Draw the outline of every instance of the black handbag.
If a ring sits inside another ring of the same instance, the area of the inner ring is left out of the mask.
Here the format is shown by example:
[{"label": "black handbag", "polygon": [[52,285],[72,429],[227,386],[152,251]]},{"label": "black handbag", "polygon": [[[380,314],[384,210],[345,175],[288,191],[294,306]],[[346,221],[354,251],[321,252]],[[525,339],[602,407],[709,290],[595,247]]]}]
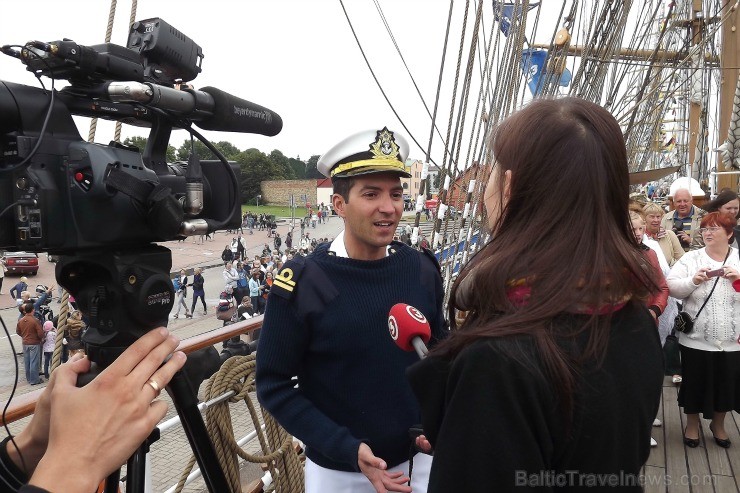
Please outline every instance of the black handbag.
[{"label": "black handbag", "polygon": [[681,374],[681,368],[682,370],[680,355],[680,347],[678,339],[674,332],[671,332],[666,338],[663,348],[665,369],[664,374],[667,375],[676,375]]},{"label": "black handbag", "polygon": [[[682,333],[687,334],[693,331],[695,322],[711,297],[716,287],[720,277],[715,278],[715,282],[711,290],[698,311],[696,316],[692,317],[687,311],[680,311],[674,319],[674,330]],[[731,251],[730,249],[722,264],[723,267]]]},{"label": "black handbag", "polygon": [[[692,318],[690,314],[684,311],[680,311],[675,318],[674,323],[674,330],[678,332],[685,333],[687,334],[693,331],[694,325],[694,318]],[[697,314],[697,318],[701,311],[701,310]]]}]

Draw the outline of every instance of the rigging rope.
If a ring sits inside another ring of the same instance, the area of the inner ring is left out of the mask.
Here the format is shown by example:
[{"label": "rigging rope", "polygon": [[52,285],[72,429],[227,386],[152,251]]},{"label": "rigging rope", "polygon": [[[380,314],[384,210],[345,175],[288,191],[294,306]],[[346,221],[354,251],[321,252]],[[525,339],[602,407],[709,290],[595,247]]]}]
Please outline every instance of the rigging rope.
[{"label": "rigging rope", "polygon": [[379,15],[403,64],[424,107],[428,115],[432,120],[432,122],[440,138],[442,137],[441,132],[436,128],[435,121],[429,108],[414,78],[398,45],[387,20],[383,12],[378,0],[373,0]]},{"label": "rigging rope", "polygon": [[[113,26],[117,4],[117,0],[111,0],[110,8],[106,30],[105,39],[105,43],[109,43],[111,39]],[[90,126],[88,138],[88,142],[94,142],[97,126],[98,118],[91,118]]]},{"label": "rigging rope", "polygon": [[377,77],[363,49],[344,4],[343,0],[339,0],[340,3],[350,28],[362,55],[371,74],[388,105],[411,140],[416,144],[418,148],[423,150],[423,148],[414,136],[394,107]]},{"label": "rigging rope", "polygon": [[63,351],[63,341],[66,336],[67,330],[67,323],[69,312],[69,293],[63,288],[60,306],[60,311],[57,320],[57,328],[54,351],[53,352],[50,372],[57,368],[61,363]]},{"label": "rigging rope", "polygon": [[[138,0],[132,0],[129,23],[129,28],[135,22],[136,12],[137,10]],[[122,122],[116,121],[115,125],[114,136],[114,142],[120,142],[122,125]]]}]

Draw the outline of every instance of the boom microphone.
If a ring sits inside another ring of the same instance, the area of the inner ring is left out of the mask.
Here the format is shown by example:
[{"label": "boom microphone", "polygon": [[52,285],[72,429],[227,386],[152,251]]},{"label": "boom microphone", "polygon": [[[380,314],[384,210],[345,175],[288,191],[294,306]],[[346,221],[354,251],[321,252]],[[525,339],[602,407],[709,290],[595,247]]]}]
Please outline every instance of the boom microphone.
[{"label": "boom microphone", "polygon": [[201,128],[207,130],[253,133],[269,136],[275,136],[281,131],[283,123],[281,117],[267,108],[236,97],[214,87],[204,87],[199,90],[208,94],[213,98],[214,103],[213,116],[202,121],[195,123]]},{"label": "boom microphone", "polygon": [[115,102],[136,102],[180,115],[192,120],[201,128],[206,130],[261,134],[267,136],[277,135],[281,130],[283,125],[281,117],[272,111],[264,107],[239,98],[213,87],[206,87],[199,90],[181,90],[146,82],[142,83],[134,81],[114,81],[103,85],[103,92],[108,99]]},{"label": "boom microphone", "polygon": [[428,342],[431,336],[431,331],[429,323],[423,313],[414,307],[404,303],[398,303],[391,308],[388,319],[388,326],[391,337],[398,346],[405,351],[410,351],[415,350],[420,359],[426,358],[428,350],[425,344]]}]

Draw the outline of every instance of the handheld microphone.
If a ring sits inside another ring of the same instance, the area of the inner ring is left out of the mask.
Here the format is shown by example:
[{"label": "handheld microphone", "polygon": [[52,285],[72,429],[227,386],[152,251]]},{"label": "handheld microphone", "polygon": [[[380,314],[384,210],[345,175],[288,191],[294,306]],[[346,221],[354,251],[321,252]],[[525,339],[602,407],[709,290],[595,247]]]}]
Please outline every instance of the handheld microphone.
[{"label": "handheld microphone", "polygon": [[411,351],[415,350],[420,359],[426,358],[428,350],[425,344],[428,342],[431,336],[431,331],[429,323],[423,313],[414,307],[404,303],[398,303],[391,308],[388,319],[388,326],[391,337],[398,346],[405,351]]}]

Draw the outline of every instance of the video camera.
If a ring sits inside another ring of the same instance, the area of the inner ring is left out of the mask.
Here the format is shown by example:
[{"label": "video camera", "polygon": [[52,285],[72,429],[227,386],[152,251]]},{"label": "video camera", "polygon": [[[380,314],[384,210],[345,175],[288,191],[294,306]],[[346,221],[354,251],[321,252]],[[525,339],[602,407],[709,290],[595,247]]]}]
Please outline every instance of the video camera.
[{"label": "video camera", "polygon": [[[238,172],[191,124],[210,130],[276,135],[282,128],[282,119],[270,110],[211,87],[195,90],[184,85],[201,71],[202,51],[196,43],[161,19],[155,18],[133,23],[126,47],[108,43],[86,47],[67,39],[49,42],[31,41],[20,47],[7,45],[0,48],[3,53],[20,59],[34,75],[52,78],[51,90],[0,81],[0,249],[45,252],[61,256],[56,266],[56,280],[70,292],[90,321],[85,340],[90,358],[105,366],[146,331],[166,323],[174,300],[169,274],[172,263],[170,250],[152,243],[225,229],[235,229],[241,224],[241,205]],[[103,118],[151,128],[144,151],[114,142],[104,145],[83,141],[71,115]],[[220,159],[202,162],[192,154],[186,167],[166,163],[167,147],[172,129],[183,128],[199,139]],[[67,79],[70,85],[58,91],[54,89],[54,79]]]},{"label": "video camera", "polygon": [[[282,129],[282,118],[268,109],[233,96],[210,86],[197,91],[180,85],[198,76],[203,55],[200,46],[158,17],[133,23],[126,48],[111,43],[85,47],[67,39],[50,42],[31,41],[19,50],[11,46],[2,47],[2,52],[20,59],[34,75],[68,80],[72,85],[55,92],[0,80],[0,212],[10,208],[13,213],[0,215],[0,248],[68,254],[87,249],[114,245],[118,248],[238,227],[241,220],[238,175],[225,160],[200,163],[192,159],[183,170],[167,163],[165,157],[171,130],[181,127],[200,137],[190,126],[194,123],[202,129],[276,135]],[[71,115],[105,118],[152,128],[144,151],[113,142],[109,145],[89,143],[81,139]]]}]

